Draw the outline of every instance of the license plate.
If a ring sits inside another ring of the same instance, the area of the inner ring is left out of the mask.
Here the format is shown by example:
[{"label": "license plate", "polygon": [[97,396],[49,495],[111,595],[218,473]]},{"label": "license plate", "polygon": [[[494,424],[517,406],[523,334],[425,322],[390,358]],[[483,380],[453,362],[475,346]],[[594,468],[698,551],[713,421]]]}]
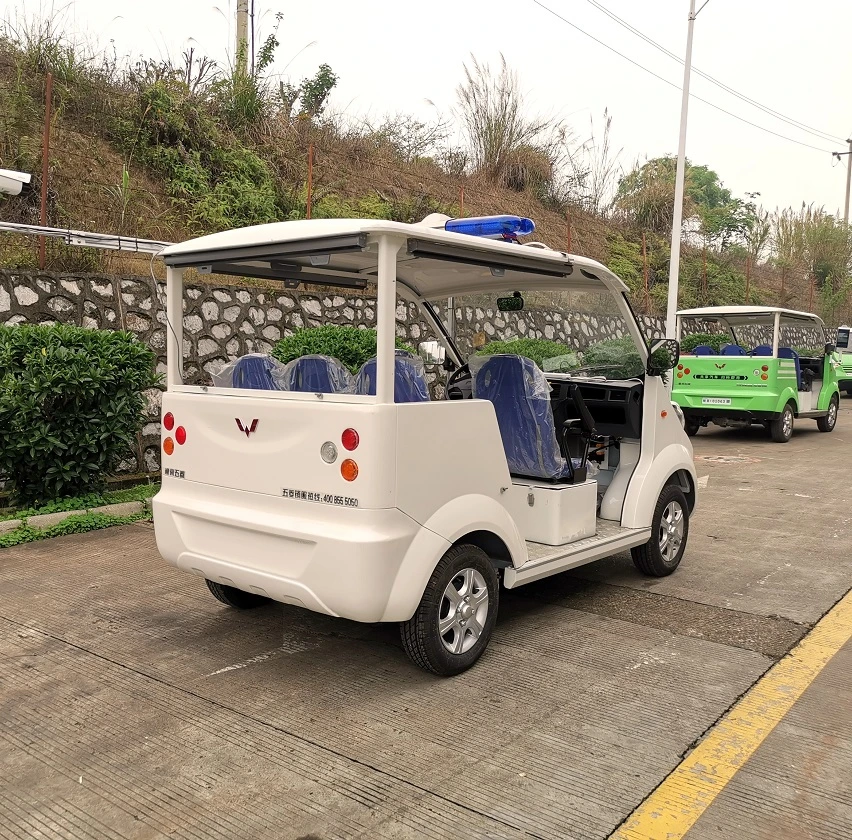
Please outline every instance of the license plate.
[{"label": "license plate", "polygon": [[703,397],[702,400],[702,405],[731,405],[731,398],[723,398]]}]

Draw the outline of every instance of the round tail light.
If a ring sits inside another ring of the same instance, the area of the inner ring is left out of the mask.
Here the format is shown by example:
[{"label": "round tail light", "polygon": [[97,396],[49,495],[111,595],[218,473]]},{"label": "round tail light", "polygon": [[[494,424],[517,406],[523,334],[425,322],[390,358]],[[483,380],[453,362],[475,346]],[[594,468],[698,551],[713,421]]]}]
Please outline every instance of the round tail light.
[{"label": "round tail light", "polygon": [[351,459],[345,459],[341,465],[341,474],[344,479],[348,481],[354,481],[358,475],[358,467],[356,462]]},{"label": "round tail light", "polygon": [[171,437],[167,437],[163,443],[163,449],[166,455],[171,455],[174,451],[174,442]]},{"label": "round tail light", "polygon": [[167,431],[171,431],[173,429],[175,421],[174,415],[170,412],[167,412],[163,418],[163,425]]},{"label": "round tail light", "polygon": [[351,451],[355,450],[358,446],[360,441],[359,435],[355,429],[348,428],[342,433],[341,440],[342,444],[346,450]]},{"label": "round tail light", "polygon": [[184,427],[180,426],[175,430],[175,439],[178,445],[183,445],[186,441],[186,431]]}]

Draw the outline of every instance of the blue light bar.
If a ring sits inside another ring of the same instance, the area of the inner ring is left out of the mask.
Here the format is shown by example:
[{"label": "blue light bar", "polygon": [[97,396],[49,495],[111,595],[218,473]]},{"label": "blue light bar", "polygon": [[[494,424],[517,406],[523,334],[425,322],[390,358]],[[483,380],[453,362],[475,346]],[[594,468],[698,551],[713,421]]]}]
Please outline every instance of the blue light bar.
[{"label": "blue light bar", "polygon": [[510,215],[497,215],[493,216],[454,219],[446,222],[445,227],[446,231],[482,237],[488,237],[514,239],[519,235],[531,234],[536,229],[533,221],[526,218]]}]

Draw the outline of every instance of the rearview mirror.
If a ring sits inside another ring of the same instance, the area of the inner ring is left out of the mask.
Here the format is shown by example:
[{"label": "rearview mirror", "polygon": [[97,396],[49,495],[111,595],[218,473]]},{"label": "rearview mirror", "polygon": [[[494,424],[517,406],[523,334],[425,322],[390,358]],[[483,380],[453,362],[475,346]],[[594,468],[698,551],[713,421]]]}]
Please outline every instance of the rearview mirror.
[{"label": "rearview mirror", "polygon": [[680,346],[678,341],[674,339],[662,339],[652,342],[650,347],[647,368],[647,374],[655,376],[661,376],[676,366],[680,357]]},{"label": "rearview mirror", "polygon": [[520,293],[521,292],[516,292],[510,297],[501,297],[497,299],[497,307],[499,311],[504,312],[521,311],[524,307],[524,301]]},{"label": "rearview mirror", "polygon": [[418,346],[418,351],[425,364],[441,364],[445,361],[446,351],[444,346],[435,340],[421,342]]}]

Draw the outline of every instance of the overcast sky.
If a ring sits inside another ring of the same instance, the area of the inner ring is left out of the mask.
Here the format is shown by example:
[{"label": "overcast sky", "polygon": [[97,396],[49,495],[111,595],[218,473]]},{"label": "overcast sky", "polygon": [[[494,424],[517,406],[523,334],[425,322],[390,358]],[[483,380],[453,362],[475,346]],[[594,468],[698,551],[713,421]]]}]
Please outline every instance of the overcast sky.
[{"label": "overcast sky", "polygon": [[[605,107],[613,117],[613,139],[625,168],[638,159],[677,152],[682,66],[612,21],[588,0],[541,0],[553,11],[676,85],[665,84],[569,26],[530,0],[478,0],[420,3],[401,0],[290,0],[255,0],[260,22],[260,39],[271,30],[276,12],[284,13],[276,69],[298,81],[325,61],[341,78],[332,104],[354,115],[407,111],[426,117],[452,109],[463,63],[471,56],[496,64],[500,51],[518,72],[530,112],[565,117],[580,138],[588,134],[590,116],[599,123]],[[690,106],[687,157],[715,169],[734,194],[757,191],[768,208],[814,202],[833,212],[844,205],[846,168],[828,153],[846,148],[843,141],[852,131],[852,102],[848,93],[852,72],[852,3],[838,0],[710,0],[696,20],[693,66],[767,107],[838,139],[817,137],[759,110],[693,73],[691,92],[756,124],[819,149],[810,149],[757,129],[692,98]],[[58,17],[101,48],[113,41],[119,54],[178,57],[187,44],[225,63],[233,51],[233,0],[69,0],[0,0],[5,18],[56,8]],[[688,0],[595,0],[680,57],[685,50]]]}]

